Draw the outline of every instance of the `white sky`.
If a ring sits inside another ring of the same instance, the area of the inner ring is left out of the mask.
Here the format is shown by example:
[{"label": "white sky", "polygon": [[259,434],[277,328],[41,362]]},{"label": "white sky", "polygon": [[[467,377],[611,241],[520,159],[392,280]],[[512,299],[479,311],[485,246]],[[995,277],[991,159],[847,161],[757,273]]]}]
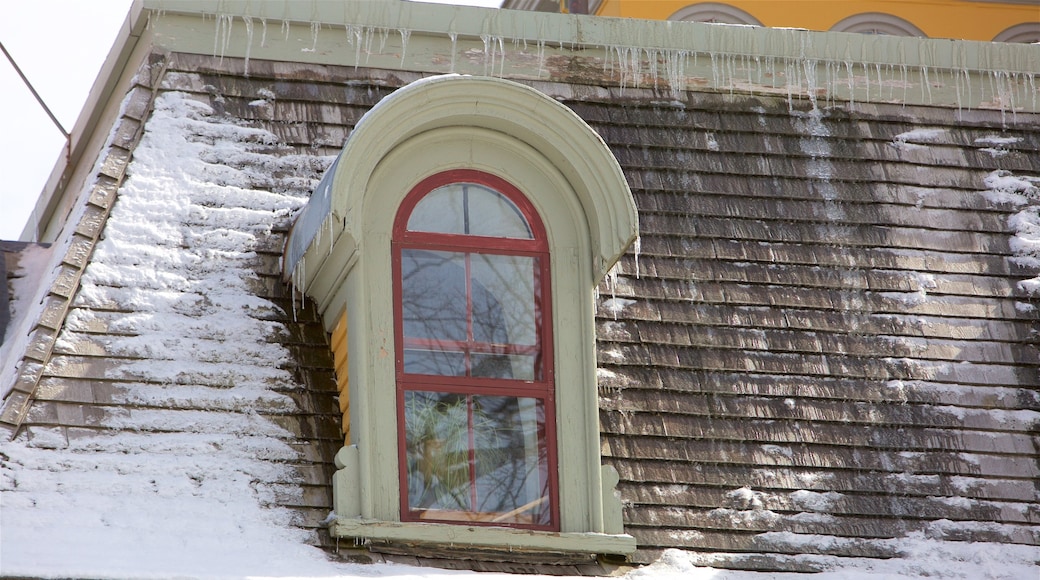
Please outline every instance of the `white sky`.
[{"label": "white sky", "polygon": [[[14,0],[0,2],[0,40],[64,128],[71,132],[94,81],[129,10],[132,0]],[[8,60],[0,54],[0,240],[18,240],[34,206],[59,156],[63,154],[64,138],[22,82]],[[502,0],[424,0],[434,2],[499,6]]]},{"label": "white sky", "polygon": [[[0,40],[66,130],[71,131],[92,84],[131,5],[131,0],[45,0],[33,2],[4,2],[0,9]],[[0,54],[0,240],[18,239],[33,207],[59,156],[63,154],[64,138],[22,82],[8,60]]]}]

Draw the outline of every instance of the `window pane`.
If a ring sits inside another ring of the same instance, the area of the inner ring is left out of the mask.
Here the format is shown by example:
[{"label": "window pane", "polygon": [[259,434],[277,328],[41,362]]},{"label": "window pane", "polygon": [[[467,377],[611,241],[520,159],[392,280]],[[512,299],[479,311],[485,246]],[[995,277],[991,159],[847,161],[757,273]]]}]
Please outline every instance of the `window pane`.
[{"label": "window pane", "polygon": [[533,237],[526,221],[519,209],[508,198],[493,190],[480,185],[465,183],[456,183],[440,187],[426,194],[415,207],[409,217],[407,227],[409,231],[431,232],[529,239]]},{"label": "window pane", "polygon": [[463,341],[467,339],[465,254],[406,249],[402,251],[401,267],[402,277],[402,310],[404,337]]},{"label": "window pane", "polygon": [[414,349],[405,349],[404,356],[404,373],[444,376],[467,376],[465,357],[464,353],[436,350]]},{"label": "window pane", "polygon": [[539,379],[537,343],[539,318],[535,298],[536,257],[404,249],[401,253],[402,299],[402,325],[404,333],[404,371],[408,373],[447,376],[465,376],[527,380]]},{"label": "window pane", "polygon": [[537,379],[536,368],[537,358],[532,355],[471,354],[472,366],[471,377],[514,379],[532,381]]},{"label": "window pane", "polygon": [[533,398],[405,391],[405,407],[408,507],[419,519],[492,522],[505,524],[548,525],[550,520],[544,401]]},{"label": "window pane", "polygon": [[471,263],[474,293],[474,338],[478,341],[500,344],[513,344],[534,345],[536,337],[534,279],[535,258],[520,256],[485,254],[473,254]]}]

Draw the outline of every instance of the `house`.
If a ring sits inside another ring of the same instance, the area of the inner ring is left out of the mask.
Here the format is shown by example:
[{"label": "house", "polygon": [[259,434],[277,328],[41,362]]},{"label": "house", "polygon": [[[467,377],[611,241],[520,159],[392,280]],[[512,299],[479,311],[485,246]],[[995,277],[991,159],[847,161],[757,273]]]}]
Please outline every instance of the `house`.
[{"label": "house", "polygon": [[[12,245],[11,317],[2,348],[3,574],[84,576],[197,574],[188,559],[213,557],[215,575],[305,575],[317,569],[309,543],[360,561],[401,558],[448,567],[588,573],[653,562],[669,549],[683,550],[693,563],[743,570],[810,572],[884,560],[913,562],[919,546],[944,550],[982,571],[993,557],[1021,573],[1040,560],[1040,379],[1037,343],[1040,111],[1037,46],[643,21],[382,1],[330,3],[141,0],[135,5],[95,88],[56,188],[39,200],[41,246]],[[105,565],[86,554],[104,550]]]},{"label": "house", "polygon": [[956,0],[925,1],[915,0],[871,0],[855,2],[834,2],[823,4],[810,0],[787,0],[776,2],[757,0],[732,0],[725,2],[707,2],[695,0],[660,0],[652,3],[641,0],[504,0],[502,8],[590,14],[602,16],[760,26],[804,28],[809,30],[1006,42],[1036,43],[1040,38],[1040,24],[1036,3],[1029,0],[998,1]]}]

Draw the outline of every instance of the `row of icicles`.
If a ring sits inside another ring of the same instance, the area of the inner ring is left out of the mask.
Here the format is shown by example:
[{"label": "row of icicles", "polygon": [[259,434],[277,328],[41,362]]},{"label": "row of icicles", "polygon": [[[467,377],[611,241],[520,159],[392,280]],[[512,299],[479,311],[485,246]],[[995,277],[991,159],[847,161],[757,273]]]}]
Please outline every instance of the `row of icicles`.
[{"label": "row of icicles", "polygon": [[[600,46],[603,71],[618,82],[621,88],[649,87],[668,91],[672,99],[679,101],[689,85],[709,80],[708,89],[755,94],[786,95],[790,106],[795,99],[809,98],[815,107],[818,96],[823,96],[827,105],[881,102],[901,103],[911,99],[924,104],[955,105],[958,110],[982,107],[1013,114],[1024,107],[1037,109],[1040,92],[1036,74],[995,70],[974,70],[859,62],[851,60],[825,60],[628,46]],[[483,75],[507,77],[509,47],[516,53],[536,57],[538,78],[547,78],[547,48],[575,48],[577,44],[560,41],[513,39],[486,33],[479,36],[483,46]],[[400,66],[405,68],[411,31],[403,28],[398,29],[344,24],[346,41],[353,49],[355,66],[367,66],[372,55],[384,55],[392,36],[401,43],[390,48],[400,52]],[[246,36],[245,71],[246,76],[259,22],[259,47],[267,47],[269,42],[268,19],[229,15],[215,15],[214,56],[223,57],[230,47],[236,19],[243,21]],[[956,103],[933,103],[933,88],[953,85]],[[333,25],[310,21],[310,46],[301,50],[316,53],[321,30]],[[457,73],[458,33],[449,31],[447,35],[451,43],[451,60],[445,73]],[[277,36],[289,43],[292,26],[289,20],[280,20]],[[974,85],[972,77],[982,77],[984,81]],[[153,18],[160,19],[164,13],[159,10]]]}]

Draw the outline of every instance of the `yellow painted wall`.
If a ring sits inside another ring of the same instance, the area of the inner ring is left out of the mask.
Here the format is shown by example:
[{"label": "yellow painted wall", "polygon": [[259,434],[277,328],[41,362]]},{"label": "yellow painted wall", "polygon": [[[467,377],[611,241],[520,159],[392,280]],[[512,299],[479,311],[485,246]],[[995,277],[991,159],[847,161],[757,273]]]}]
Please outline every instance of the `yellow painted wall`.
[{"label": "yellow painted wall", "polygon": [[344,445],[350,445],[350,403],[349,394],[347,332],[347,315],[344,311],[331,334],[331,346],[334,354],[335,372],[339,394],[339,405],[342,416],[341,428],[344,435]]},{"label": "yellow painted wall", "polygon": [[[930,37],[991,41],[1004,30],[1019,24],[1040,22],[1040,2],[1026,3],[1009,3],[957,0],[729,0],[721,3],[743,10],[769,27],[790,27],[826,31],[845,18],[862,13],[883,13],[898,17],[911,23]],[[693,0],[602,0],[597,15],[664,20],[683,8],[700,2]]]}]

